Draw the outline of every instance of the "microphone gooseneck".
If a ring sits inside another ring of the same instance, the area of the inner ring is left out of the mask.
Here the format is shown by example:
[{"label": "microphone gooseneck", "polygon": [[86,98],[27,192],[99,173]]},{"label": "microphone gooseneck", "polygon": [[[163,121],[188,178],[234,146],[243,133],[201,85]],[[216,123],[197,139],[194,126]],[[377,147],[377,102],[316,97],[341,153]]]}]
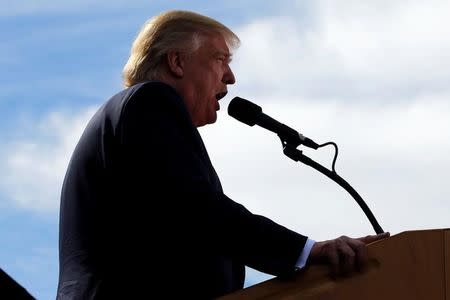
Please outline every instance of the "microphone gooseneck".
[{"label": "microphone gooseneck", "polygon": [[[330,178],[350,193],[361,208],[370,222],[376,233],[380,234],[384,232],[370,209],[358,193],[341,177],[335,172],[335,164],[338,151],[336,143],[330,142],[319,145],[310,139],[304,136],[293,129],[263,113],[261,107],[245,99],[238,97],[233,98],[228,107],[228,114],[238,120],[250,126],[258,125],[277,134],[280,138],[282,142],[284,154],[295,161],[299,161],[315,169]],[[335,148],[335,155],[332,166],[332,171],[326,168],[303,154],[301,150],[295,149],[302,144],[310,148],[317,149],[332,144]]]}]

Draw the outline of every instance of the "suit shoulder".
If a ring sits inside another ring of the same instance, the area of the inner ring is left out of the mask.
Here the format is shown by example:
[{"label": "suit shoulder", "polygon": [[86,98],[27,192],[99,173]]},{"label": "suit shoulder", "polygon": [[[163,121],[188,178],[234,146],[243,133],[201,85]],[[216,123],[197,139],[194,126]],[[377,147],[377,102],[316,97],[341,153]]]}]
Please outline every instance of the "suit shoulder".
[{"label": "suit shoulder", "polygon": [[184,104],[181,97],[174,88],[169,85],[162,82],[156,81],[149,81],[147,82],[139,83],[127,89],[126,95],[122,107],[122,112],[126,110],[128,106],[151,107],[154,109],[171,106],[175,106],[179,108],[184,110]]},{"label": "suit shoulder", "polygon": [[141,83],[137,84],[129,88],[130,90],[130,98],[136,98],[136,96],[140,97],[144,96],[146,98],[152,98],[156,99],[161,98],[174,99],[174,101],[182,100],[180,96],[174,88],[167,84],[162,82],[156,81],[148,81]]},{"label": "suit shoulder", "polygon": [[131,109],[136,110],[157,111],[164,108],[165,109],[171,108],[173,109],[178,108],[178,110],[186,110],[184,103],[181,97],[174,88],[167,84],[157,81],[148,81],[134,85],[119,92],[112,96],[104,105],[103,109],[109,117],[110,116],[117,123],[123,114]]},{"label": "suit shoulder", "polygon": [[177,119],[191,122],[188,111],[182,98],[174,88],[167,84],[157,81],[150,81],[135,85],[129,88],[128,94],[125,98],[121,106],[120,119],[126,116],[143,116],[147,119],[156,117],[160,120],[164,116],[170,116]]}]

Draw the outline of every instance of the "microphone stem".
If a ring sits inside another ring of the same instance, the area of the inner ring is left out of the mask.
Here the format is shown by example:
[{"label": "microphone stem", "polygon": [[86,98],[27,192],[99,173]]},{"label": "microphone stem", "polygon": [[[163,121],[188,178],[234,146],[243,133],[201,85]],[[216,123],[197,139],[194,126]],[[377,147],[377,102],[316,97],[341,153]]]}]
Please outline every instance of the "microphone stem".
[{"label": "microphone stem", "polygon": [[331,171],[303,154],[302,152],[294,147],[290,146],[289,144],[285,144],[283,150],[284,154],[295,161],[299,161],[317,170],[331,179],[337,183],[347,191],[354,198],[365,214],[377,234],[385,233],[381,227],[378,223],[375,217],[368,206],[357,192],[353,189],[354,188],[335,172]]}]

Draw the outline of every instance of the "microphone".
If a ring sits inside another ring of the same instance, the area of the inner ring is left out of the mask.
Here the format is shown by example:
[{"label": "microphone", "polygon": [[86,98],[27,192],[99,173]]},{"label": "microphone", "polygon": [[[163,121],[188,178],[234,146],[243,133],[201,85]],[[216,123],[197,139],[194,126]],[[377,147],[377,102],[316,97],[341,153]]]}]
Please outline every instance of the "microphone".
[{"label": "microphone", "polygon": [[310,139],[297,132],[297,131],[263,113],[261,107],[245,99],[238,97],[234,97],[231,101],[228,107],[228,114],[238,120],[250,126],[258,125],[277,134],[281,139],[283,141],[292,146],[296,147],[301,144],[314,149],[318,149],[319,145]]}]

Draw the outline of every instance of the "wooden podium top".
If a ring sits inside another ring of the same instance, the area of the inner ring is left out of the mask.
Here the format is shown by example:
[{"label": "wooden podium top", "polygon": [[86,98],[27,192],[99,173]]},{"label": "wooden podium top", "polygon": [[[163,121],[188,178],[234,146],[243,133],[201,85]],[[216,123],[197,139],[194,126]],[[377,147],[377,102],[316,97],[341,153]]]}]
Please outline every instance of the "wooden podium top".
[{"label": "wooden podium top", "polygon": [[220,298],[220,300],[281,299],[291,300],[298,299],[314,300],[361,299],[369,300],[374,299],[439,300],[450,300],[450,229],[434,229],[426,230],[406,231],[377,242],[368,245],[369,257],[369,262],[364,271],[336,279],[330,278],[328,267],[324,266],[311,266],[301,271],[290,280],[283,280],[274,278]]}]

